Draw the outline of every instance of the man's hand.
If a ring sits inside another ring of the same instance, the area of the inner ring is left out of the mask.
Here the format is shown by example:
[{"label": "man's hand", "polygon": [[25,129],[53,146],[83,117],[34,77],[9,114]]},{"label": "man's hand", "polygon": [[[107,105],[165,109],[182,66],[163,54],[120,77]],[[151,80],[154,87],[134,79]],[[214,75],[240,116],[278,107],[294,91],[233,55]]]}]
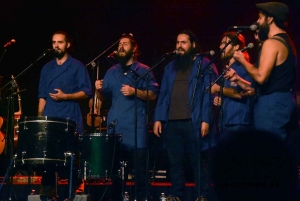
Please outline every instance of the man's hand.
[{"label": "man's hand", "polygon": [[135,91],[136,90],[128,85],[126,85],[122,84],[122,87],[120,91],[121,91],[124,96],[130,96],[134,95]]},{"label": "man's hand", "polygon": [[201,137],[205,137],[209,132],[209,124],[205,122],[202,122],[201,127]]},{"label": "man's hand", "polygon": [[243,96],[251,96],[255,94],[255,89],[251,87],[245,87],[247,88],[243,89],[244,90],[239,93]]},{"label": "man's hand", "polygon": [[239,78],[239,77],[236,72],[236,71],[231,68],[227,70],[224,76],[224,78],[231,81],[232,82],[237,82]]},{"label": "man's hand", "polygon": [[243,52],[240,50],[236,51],[235,51],[233,55],[233,58],[237,61],[241,63],[245,61],[245,58]]},{"label": "man's hand", "polygon": [[158,137],[160,137],[160,135],[162,132],[162,125],[160,121],[156,121],[154,124],[153,128],[154,134]]},{"label": "man's hand", "polygon": [[214,96],[213,104],[216,106],[221,106],[222,100],[222,98],[218,96],[216,96],[215,98]]},{"label": "man's hand", "polygon": [[50,97],[54,100],[57,101],[66,100],[67,98],[66,99],[66,94],[59,89],[53,89],[58,92],[54,94],[53,93],[49,93]]},{"label": "man's hand", "polygon": [[95,89],[98,90],[102,90],[103,85],[103,81],[105,80],[101,79],[103,80],[96,80],[95,83]]}]

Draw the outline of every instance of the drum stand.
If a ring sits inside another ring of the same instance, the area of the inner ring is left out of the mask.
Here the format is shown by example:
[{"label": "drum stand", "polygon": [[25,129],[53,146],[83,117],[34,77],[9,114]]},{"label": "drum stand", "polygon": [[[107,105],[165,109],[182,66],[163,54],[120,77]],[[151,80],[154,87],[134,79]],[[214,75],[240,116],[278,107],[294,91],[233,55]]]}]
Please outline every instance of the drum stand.
[{"label": "drum stand", "polygon": [[72,201],[72,191],[73,175],[73,168],[74,154],[70,153],[72,152],[67,152],[66,154],[65,152],[65,157],[70,157],[70,171],[69,186],[69,198],[66,200],[71,201]]},{"label": "drum stand", "polygon": [[125,190],[124,192],[125,186],[125,182],[126,182],[125,180],[125,176],[129,177],[128,176],[128,174],[125,174],[125,170],[128,163],[128,161],[120,161],[120,169],[118,171],[119,177],[121,178],[122,182],[122,195],[123,197]]},{"label": "drum stand", "polygon": [[11,168],[11,167],[14,161],[16,156],[14,156],[10,161],[7,171],[2,181],[0,188],[0,193],[1,191],[1,190],[6,179],[7,179],[9,172],[10,174]]}]

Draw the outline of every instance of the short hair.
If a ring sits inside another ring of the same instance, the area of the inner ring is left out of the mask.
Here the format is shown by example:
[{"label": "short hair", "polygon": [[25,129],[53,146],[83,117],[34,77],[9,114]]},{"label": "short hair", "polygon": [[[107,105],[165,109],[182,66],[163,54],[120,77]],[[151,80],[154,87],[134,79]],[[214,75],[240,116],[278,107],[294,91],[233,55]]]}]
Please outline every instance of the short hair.
[{"label": "short hair", "polygon": [[138,47],[137,41],[133,38],[133,34],[132,33],[126,34],[128,33],[123,33],[120,39],[120,40],[124,38],[128,38],[130,41],[131,46],[135,48],[136,49],[134,53],[134,58],[132,59],[136,60],[137,60],[137,59],[140,54]]},{"label": "short hair", "polygon": [[73,51],[73,39],[71,37],[66,31],[62,30],[58,30],[56,31],[52,34],[52,38],[55,34],[61,34],[65,36],[65,39],[67,43],[70,43],[70,48],[69,46],[68,51]]},{"label": "short hair", "polygon": [[[241,34],[239,33],[238,35],[236,31],[230,31],[232,32],[227,32],[223,33],[222,38],[227,37],[230,39],[232,45],[234,46],[239,45],[239,49],[241,50],[242,49],[246,46],[246,42],[244,36]],[[246,60],[249,61],[250,59],[250,58],[249,54],[245,51],[243,52]]]},{"label": "short hair", "polygon": [[56,34],[60,34],[64,35],[67,43],[69,43],[73,44],[73,41],[71,37],[67,32],[62,30],[57,30],[59,31],[55,31],[52,35],[52,36]]}]

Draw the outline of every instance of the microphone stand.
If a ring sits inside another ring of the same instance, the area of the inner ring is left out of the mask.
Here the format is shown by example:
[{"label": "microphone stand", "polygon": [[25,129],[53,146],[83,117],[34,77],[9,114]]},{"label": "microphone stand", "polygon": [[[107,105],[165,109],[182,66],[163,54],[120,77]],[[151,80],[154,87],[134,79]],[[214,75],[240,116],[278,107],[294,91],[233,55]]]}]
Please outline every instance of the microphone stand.
[{"label": "microphone stand", "polygon": [[32,63],[20,73],[16,76],[15,76],[13,80],[10,81],[1,88],[0,87],[0,91],[1,91],[15,80],[16,80],[20,77],[28,70],[40,60],[44,57],[45,57],[48,52],[47,51],[43,51],[45,52],[36,60]]},{"label": "microphone stand", "polygon": [[[119,38],[117,41],[110,46],[95,58],[87,64],[85,65],[88,66],[93,63],[94,63],[95,59],[96,60],[104,54],[115,45],[121,40]],[[93,69],[95,66],[92,66]]]},{"label": "microphone stand", "polygon": [[[200,186],[201,178],[201,151],[200,142],[200,138],[201,137],[197,138],[197,154],[198,172],[198,192],[201,193],[201,184]],[[203,58],[203,56],[201,56],[197,65],[198,68],[197,73],[197,78],[194,85],[193,90],[192,98],[191,103],[189,106],[190,108],[193,105],[195,94],[197,86],[199,76],[202,64]],[[202,93],[200,91],[200,109],[202,105],[202,102],[203,98],[201,98]],[[200,85],[201,86],[203,82],[201,78],[202,83],[201,81]],[[201,123],[201,120],[200,121]]]},{"label": "microphone stand", "polygon": [[[18,94],[19,93],[14,91],[16,87],[14,83],[16,83],[16,79],[18,79],[20,77],[35,64],[41,59],[47,55],[48,51],[44,51],[44,53],[35,61],[26,68],[20,73],[16,76],[10,81],[1,88],[0,91],[1,91],[6,87],[11,84],[13,87],[12,86],[12,91],[9,97],[8,98],[8,105],[7,122],[7,126],[6,130],[8,142],[9,142],[8,145],[9,154],[8,158],[11,159],[13,158],[13,154],[14,130],[14,95]],[[8,194],[8,200],[11,200],[11,190],[13,183],[13,179],[12,170],[10,170],[10,166],[9,166],[7,171],[8,173],[8,177],[10,177],[10,179],[8,183],[8,190],[7,188]],[[7,151],[6,147],[5,149],[5,153]]]},{"label": "microphone stand", "polygon": [[[136,176],[137,176],[136,171],[137,166],[137,82],[142,79],[145,79],[145,76],[148,76],[149,72],[150,72],[156,67],[163,61],[164,61],[169,54],[164,54],[164,55],[160,57],[158,61],[144,73],[145,74],[139,75],[136,71],[132,70],[129,70],[134,73],[136,78],[133,83],[130,84],[131,87],[135,85],[136,85],[134,88],[135,88],[135,129],[135,155],[134,153],[135,161],[134,159],[135,165],[134,163],[135,171],[135,201],[136,201],[137,197]],[[146,89],[147,93],[146,98],[146,120],[148,126],[148,87],[149,87],[148,83],[148,79],[146,79],[147,83],[147,87]],[[148,182],[147,176],[148,174],[148,154],[147,154],[146,169],[146,198],[147,200]],[[147,134],[146,137],[146,143],[148,140],[148,133],[146,129]],[[149,145],[145,145],[147,146],[146,151],[147,152],[148,146]]]},{"label": "microphone stand", "polygon": [[147,70],[144,74],[140,75],[139,76],[131,85],[128,86],[132,86],[141,79],[145,79],[143,78],[156,67],[163,61],[165,60],[167,56],[169,56],[168,54],[164,54],[154,65]]},{"label": "microphone stand", "polygon": [[3,53],[0,59],[0,64],[7,50],[7,48],[5,48]]},{"label": "microphone stand", "polygon": [[[212,66],[211,66],[216,59],[218,57],[223,53],[228,45],[231,44],[231,40],[229,40],[217,55],[211,59],[201,72],[199,72],[200,67],[198,67],[198,73],[197,77],[201,77],[202,78],[201,80],[203,84],[204,73],[209,69],[209,85],[205,92],[209,91],[209,99],[210,101],[212,96],[211,92],[212,86],[211,80],[212,74]],[[211,131],[212,129],[210,127],[208,135],[209,139],[208,151],[207,170],[207,182],[209,182],[210,179],[210,172],[209,170],[211,154]],[[213,125],[213,121],[211,119],[212,108],[211,104],[209,104],[208,117],[210,125]],[[201,147],[198,148],[200,148],[198,157],[198,161],[199,165],[201,164],[199,160],[201,160]],[[240,34],[241,30],[238,30],[236,34],[236,36]],[[199,189],[199,193],[201,193],[201,188],[200,186]],[[200,177],[200,170],[199,173],[199,180],[201,180]],[[199,103],[201,104],[200,107],[202,106],[202,101]],[[207,186],[210,186],[209,183],[208,184]],[[201,186],[200,181],[199,184]],[[198,168],[201,169],[201,167]],[[196,83],[195,86],[196,88]],[[199,141],[200,143],[200,138]]]}]

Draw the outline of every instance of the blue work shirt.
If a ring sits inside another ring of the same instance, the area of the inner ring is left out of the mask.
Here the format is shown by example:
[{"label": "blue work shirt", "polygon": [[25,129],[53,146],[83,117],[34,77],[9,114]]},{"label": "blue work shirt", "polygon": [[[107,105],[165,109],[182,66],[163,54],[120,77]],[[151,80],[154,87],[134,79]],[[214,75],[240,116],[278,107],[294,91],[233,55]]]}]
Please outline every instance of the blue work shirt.
[{"label": "blue work shirt", "polygon": [[[102,95],[112,100],[112,104],[109,110],[107,119],[108,119],[108,132],[109,134],[113,132],[112,129],[114,129],[114,133],[122,135],[122,146],[129,149],[133,149],[135,146],[135,96],[124,96],[121,92],[122,84],[126,85],[130,85],[134,82],[135,78],[135,74],[142,75],[149,69],[149,67],[139,62],[135,61],[131,66],[129,70],[125,74],[120,64],[116,64],[109,69],[105,75],[103,83],[102,91]],[[146,146],[147,123],[146,120],[146,101],[137,98],[137,143],[137,148],[145,148]],[[138,86],[135,88],[142,90],[147,90],[147,81],[148,83],[148,90],[152,91],[154,94],[158,94],[158,85],[151,71],[147,76],[139,80],[133,87]],[[113,126],[109,126],[112,123],[113,121]]]},{"label": "blue work shirt", "polygon": [[[243,97],[242,99],[238,99],[225,96],[223,96],[224,100],[223,104],[222,105],[223,111],[220,122],[223,122],[223,125],[239,125],[243,124],[243,125],[247,124],[249,125],[252,121],[252,117],[253,101],[253,97]],[[237,74],[238,75],[245,80],[249,81],[250,83],[253,82],[251,77],[250,76],[244,68],[239,62],[235,62],[232,66],[231,68],[235,70]],[[228,80],[225,79],[224,83],[224,87],[229,88],[233,88],[238,92],[244,91],[243,90],[236,82],[232,82]]]},{"label": "blue work shirt", "polygon": [[55,101],[50,97],[49,93],[58,93],[53,89],[60,89],[63,93],[68,94],[72,94],[77,92],[82,91],[91,98],[93,97],[91,83],[89,75],[87,70],[85,66],[79,61],[75,59],[70,56],[69,55],[67,59],[60,67],[57,63],[55,58],[51,61],[44,65],[41,72],[39,85],[38,92],[38,98],[45,98],[46,104],[43,113],[44,116],[54,117],[58,118],[69,119],[77,123],[77,132],[80,134],[84,132],[83,125],[82,116],[79,104],[77,100]]}]

